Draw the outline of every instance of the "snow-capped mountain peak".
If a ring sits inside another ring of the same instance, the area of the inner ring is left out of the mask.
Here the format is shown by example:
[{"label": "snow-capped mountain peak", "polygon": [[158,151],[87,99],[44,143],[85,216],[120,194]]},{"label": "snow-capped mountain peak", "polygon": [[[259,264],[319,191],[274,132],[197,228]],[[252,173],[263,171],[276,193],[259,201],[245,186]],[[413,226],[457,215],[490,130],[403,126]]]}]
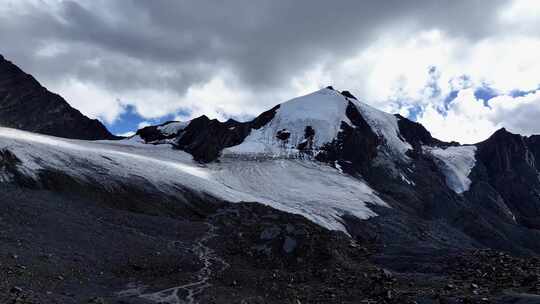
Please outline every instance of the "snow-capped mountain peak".
[{"label": "snow-capped mountain peak", "polygon": [[342,121],[352,125],[346,115],[347,100],[339,92],[325,88],[307,95],[295,98],[280,104],[273,119],[267,124],[259,129],[252,130],[250,134],[241,144],[227,149],[226,153],[252,153],[277,155],[281,153],[298,150],[299,145],[308,141],[313,149],[318,149],[324,144],[332,141],[337,135],[340,130]]},{"label": "snow-capped mountain peak", "polygon": [[290,155],[306,149],[317,152],[326,144],[331,143],[338,138],[344,123],[353,128],[359,127],[349,117],[351,111],[359,112],[361,117],[369,126],[374,134],[380,138],[381,150],[394,156],[404,157],[406,151],[413,148],[400,136],[397,118],[393,115],[383,112],[357,100],[354,96],[347,91],[341,93],[331,88],[325,88],[318,91],[299,97],[290,100],[280,104],[272,120],[261,128],[253,130],[241,144],[226,149],[224,154],[259,154],[277,156]]}]

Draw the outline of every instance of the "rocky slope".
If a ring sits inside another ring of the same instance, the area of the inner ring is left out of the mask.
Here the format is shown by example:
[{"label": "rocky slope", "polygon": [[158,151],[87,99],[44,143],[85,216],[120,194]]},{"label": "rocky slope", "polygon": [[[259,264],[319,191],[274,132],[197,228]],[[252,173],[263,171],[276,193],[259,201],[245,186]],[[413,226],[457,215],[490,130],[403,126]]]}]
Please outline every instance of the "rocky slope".
[{"label": "rocky slope", "polygon": [[115,138],[99,121],[90,119],[72,107],[60,96],[50,92],[30,75],[25,73],[15,65],[0,55],[0,126],[16,128],[33,132],[68,138],[95,140],[100,139],[111,139]]},{"label": "rocky slope", "polygon": [[[234,303],[483,303],[536,303],[539,283],[540,265],[537,258],[519,258],[491,250],[449,250],[397,259],[390,263],[379,262],[385,250],[377,241],[353,240],[341,232],[329,231],[304,218],[254,203],[229,204],[221,201],[202,199],[196,201],[199,207],[197,212],[176,211],[173,205],[161,204],[158,199],[127,190],[113,197],[102,190],[59,186],[73,183],[65,176],[56,176],[59,183],[53,190],[5,186],[0,194],[2,216],[1,229],[0,299],[5,303]],[[120,205],[116,200],[145,202],[153,208],[142,209],[134,205]]]}]

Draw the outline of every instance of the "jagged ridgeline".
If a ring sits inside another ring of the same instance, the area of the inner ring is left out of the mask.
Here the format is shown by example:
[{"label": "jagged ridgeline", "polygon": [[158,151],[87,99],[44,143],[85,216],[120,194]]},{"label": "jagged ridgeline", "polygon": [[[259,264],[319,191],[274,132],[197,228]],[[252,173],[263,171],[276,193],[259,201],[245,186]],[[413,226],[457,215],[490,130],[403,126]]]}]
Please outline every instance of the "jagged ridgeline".
[{"label": "jagged ridgeline", "polygon": [[15,128],[32,132],[68,138],[92,140],[116,138],[97,120],[90,119],[72,107],[60,96],[50,92],[45,88],[34,78],[0,55],[0,126]]}]

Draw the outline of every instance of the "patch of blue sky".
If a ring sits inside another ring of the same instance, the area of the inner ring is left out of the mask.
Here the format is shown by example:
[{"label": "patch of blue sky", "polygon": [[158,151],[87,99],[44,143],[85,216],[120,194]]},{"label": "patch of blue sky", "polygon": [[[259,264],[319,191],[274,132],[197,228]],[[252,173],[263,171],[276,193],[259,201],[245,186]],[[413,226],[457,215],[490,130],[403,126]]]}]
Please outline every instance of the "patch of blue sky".
[{"label": "patch of blue sky", "polygon": [[127,105],[125,109],[121,115],[112,123],[106,123],[107,128],[109,129],[111,133],[119,135],[126,134],[137,131],[137,130],[141,124],[157,125],[165,122],[175,120],[176,117],[181,116],[189,116],[189,111],[185,110],[180,110],[174,113],[171,113],[160,117],[148,119],[139,114],[135,107],[131,105]]},{"label": "patch of blue sky", "polygon": [[476,88],[474,92],[475,99],[482,100],[485,106],[489,106],[488,101],[493,98],[498,96],[501,95],[498,91],[492,88],[487,85],[483,85],[481,86]]},{"label": "patch of blue sky", "polygon": [[540,84],[536,89],[530,90],[522,90],[516,89],[512,90],[507,94],[513,98],[525,96],[529,94],[532,94],[539,90],[540,90]]}]

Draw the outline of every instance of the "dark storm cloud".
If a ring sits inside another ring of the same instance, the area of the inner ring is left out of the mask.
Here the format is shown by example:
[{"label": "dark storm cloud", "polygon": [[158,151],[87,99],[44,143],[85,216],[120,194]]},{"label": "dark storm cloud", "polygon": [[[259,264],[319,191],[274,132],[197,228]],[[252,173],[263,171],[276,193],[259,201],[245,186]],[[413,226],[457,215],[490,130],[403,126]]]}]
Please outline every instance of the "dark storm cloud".
[{"label": "dark storm cloud", "polygon": [[[317,62],[331,63],[350,55],[379,37],[390,27],[408,29],[425,29],[438,28],[467,39],[478,39],[496,29],[488,21],[504,1],[464,1],[404,0],[370,1],[324,1],[320,0],[292,1],[174,1],[162,0],[146,1],[124,0],[120,1],[63,1],[57,6],[50,6],[44,2],[27,6],[22,10],[14,10],[0,15],[1,52],[38,76],[52,80],[69,77],[92,82],[112,90],[122,91],[136,88],[171,89],[183,94],[187,88],[194,84],[205,82],[221,68],[232,71],[246,87],[253,90],[277,88]],[[47,57],[37,57],[36,51],[46,46],[62,50]]]}]

